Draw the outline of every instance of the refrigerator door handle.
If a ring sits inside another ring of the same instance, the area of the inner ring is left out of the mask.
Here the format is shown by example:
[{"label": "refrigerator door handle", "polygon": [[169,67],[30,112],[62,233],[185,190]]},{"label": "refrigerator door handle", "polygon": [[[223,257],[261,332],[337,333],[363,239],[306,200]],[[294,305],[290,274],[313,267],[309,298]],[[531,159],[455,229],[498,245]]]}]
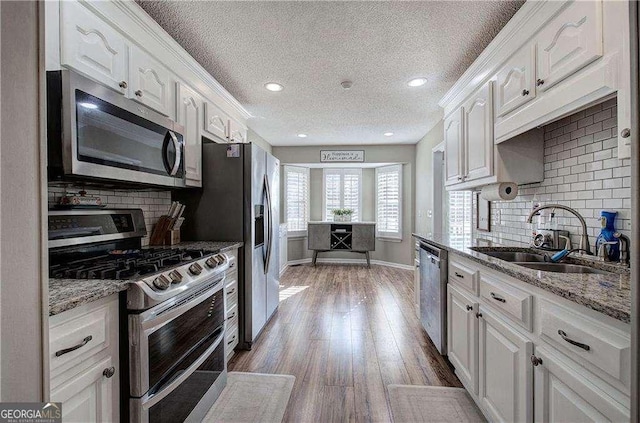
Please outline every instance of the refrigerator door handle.
[{"label": "refrigerator door handle", "polygon": [[273,237],[272,228],[272,203],[271,192],[268,177],[266,174],[264,177],[264,184],[266,192],[266,205],[265,210],[267,214],[267,230],[268,236],[265,241],[266,245],[266,256],[264,266],[264,273],[267,274],[269,269],[270,262],[272,249],[272,241]]}]

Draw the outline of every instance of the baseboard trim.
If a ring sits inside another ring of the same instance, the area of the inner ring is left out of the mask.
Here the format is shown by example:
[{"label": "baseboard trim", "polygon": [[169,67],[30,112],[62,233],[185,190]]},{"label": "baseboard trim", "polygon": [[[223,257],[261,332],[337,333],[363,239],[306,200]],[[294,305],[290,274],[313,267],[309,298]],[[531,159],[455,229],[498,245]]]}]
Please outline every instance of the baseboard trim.
[{"label": "baseboard trim", "polygon": [[288,262],[280,269],[279,274],[279,276],[282,276],[283,274],[289,266],[289,262]]},{"label": "baseboard trim", "polygon": [[[366,265],[366,259],[346,259],[332,258],[318,258],[317,261],[319,263],[338,264],[351,264]],[[373,264],[390,267],[397,268],[405,270],[414,270],[414,266],[404,264],[389,262],[378,260],[371,260],[371,264]],[[313,259],[309,258],[294,260],[287,262],[287,267],[297,265],[311,263]]]}]

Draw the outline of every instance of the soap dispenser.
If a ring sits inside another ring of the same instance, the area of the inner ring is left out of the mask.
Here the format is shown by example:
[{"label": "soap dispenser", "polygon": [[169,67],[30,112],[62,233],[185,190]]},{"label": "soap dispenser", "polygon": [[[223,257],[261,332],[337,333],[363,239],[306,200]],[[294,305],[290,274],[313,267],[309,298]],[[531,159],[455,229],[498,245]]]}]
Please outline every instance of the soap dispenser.
[{"label": "soap dispenser", "polygon": [[619,248],[618,239],[613,235],[616,233],[615,226],[615,219],[617,215],[617,211],[608,211],[602,210],[600,219],[601,227],[601,231],[596,240],[596,251],[599,251],[600,245],[606,243],[615,243],[609,245],[608,256],[610,261],[618,261],[620,253]]}]

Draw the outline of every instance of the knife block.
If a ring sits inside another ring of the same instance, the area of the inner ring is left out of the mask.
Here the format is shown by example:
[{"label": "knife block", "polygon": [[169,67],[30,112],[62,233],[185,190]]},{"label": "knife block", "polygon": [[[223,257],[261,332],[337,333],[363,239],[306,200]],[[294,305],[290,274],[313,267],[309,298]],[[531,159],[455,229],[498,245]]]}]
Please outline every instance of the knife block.
[{"label": "knife block", "polygon": [[170,230],[166,232],[165,239],[165,245],[175,245],[180,243],[181,242],[180,235],[180,230],[178,229],[176,230]]}]

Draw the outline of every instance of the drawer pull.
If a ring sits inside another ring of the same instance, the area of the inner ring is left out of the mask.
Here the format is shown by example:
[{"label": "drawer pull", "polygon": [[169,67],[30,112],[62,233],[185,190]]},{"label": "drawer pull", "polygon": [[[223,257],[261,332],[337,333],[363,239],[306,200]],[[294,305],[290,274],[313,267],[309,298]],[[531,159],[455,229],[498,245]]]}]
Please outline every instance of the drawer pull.
[{"label": "drawer pull", "polygon": [[63,355],[76,350],[84,346],[89,342],[92,340],[92,336],[90,335],[86,337],[85,337],[82,342],[72,347],[71,347],[57,351],[55,354],[56,357],[59,357]]},{"label": "drawer pull", "polygon": [[103,375],[107,378],[111,378],[115,373],[115,367],[111,366],[113,367],[105,368],[103,371]]},{"label": "drawer pull", "polygon": [[235,335],[234,335],[231,340],[227,342],[227,345],[231,345],[234,341],[235,343],[236,337]]},{"label": "drawer pull", "polygon": [[562,337],[563,340],[586,351],[590,351],[590,346],[573,340],[567,336],[566,332],[562,330],[558,330],[558,334]]},{"label": "drawer pull", "polygon": [[227,320],[231,320],[231,319],[235,318],[236,314],[236,312],[231,313],[228,317]]},{"label": "drawer pull", "polygon": [[461,274],[457,272],[454,272],[455,276],[459,278],[464,278],[464,275]]},{"label": "drawer pull", "polygon": [[467,305],[466,306],[466,310],[469,311],[473,310],[473,306]]},{"label": "drawer pull", "polygon": [[506,299],[501,296],[498,295],[493,292],[490,293],[490,294],[493,299],[500,302],[505,303],[506,303]]},{"label": "drawer pull", "polygon": [[479,318],[478,319],[483,317],[482,313],[477,312],[475,316],[477,317],[475,318]]},{"label": "drawer pull", "polygon": [[235,288],[232,289],[227,292],[227,295],[232,295],[236,292]]}]

